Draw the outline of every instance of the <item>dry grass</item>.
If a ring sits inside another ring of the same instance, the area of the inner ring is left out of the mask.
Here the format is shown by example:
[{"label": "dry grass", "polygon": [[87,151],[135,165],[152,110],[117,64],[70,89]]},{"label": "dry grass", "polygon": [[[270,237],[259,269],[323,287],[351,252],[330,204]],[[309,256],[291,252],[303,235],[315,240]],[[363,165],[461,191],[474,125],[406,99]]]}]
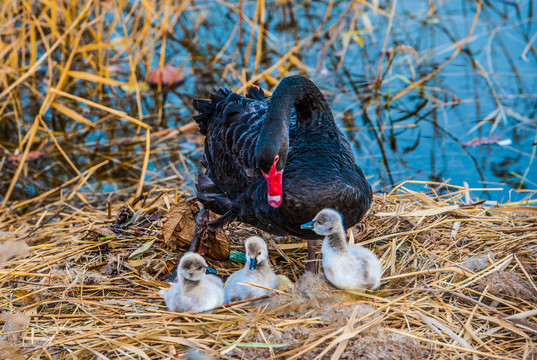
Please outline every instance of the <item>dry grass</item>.
[{"label": "dry grass", "polygon": [[[4,210],[0,234],[1,240],[17,238],[30,244],[30,255],[8,261],[0,272],[0,299],[3,312],[22,315],[4,315],[3,336],[9,338],[6,345],[26,357],[64,359],[85,358],[171,358],[191,347],[200,349],[216,358],[246,359],[255,356],[285,358],[352,358],[357,359],[470,358],[532,359],[537,322],[535,307],[536,229],[535,208],[513,203],[500,206],[465,204],[465,189],[428,182],[426,192],[414,192],[401,185],[390,194],[376,196],[373,210],[366,218],[355,238],[370,248],[381,258],[384,268],[382,285],[378,291],[352,294],[335,290],[317,277],[300,278],[306,253],[305,243],[294,239],[276,239],[286,258],[271,248],[271,257],[277,272],[298,280],[294,290],[284,292],[259,305],[243,303],[202,314],[169,313],[158,290],[168,285],[158,280],[166,277],[177,261],[177,255],[159,238],[162,218],[169,206],[180,199],[167,189],[156,190],[133,207],[137,218],[126,226],[115,226],[115,216],[121,204],[112,205],[112,218],[98,196],[85,205],[79,200],[56,199],[41,206],[34,204],[23,217],[14,211]],[[253,230],[234,222],[226,231],[238,249],[246,233]],[[236,263],[209,261],[224,276],[237,269]],[[8,316],[29,318],[29,322],[16,327]],[[151,246],[130,256],[149,242]]]},{"label": "dry grass", "polygon": [[[215,358],[347,359],[472,358],[536,359],[536,279],[537,210],[530,194],[523,203],[467,203],[469,189],[426,181],[418,193],[405,188],[417,185],[409,182],[375,198],[373,209],[355,233],[356,241],[369,247],[381,258],[385,272],[379,291],[350,294],[330,288],[320,277],[302,276],[306,243],[297,239],[271,238],[271,258],[277,271],[297,284],[256,306],[244,302],[202,314],[168,312],[159,293],[179,256],[162,238],[162,219],[186,188],[195,164],[183,154],[180,142],[192,144],[194,154],[200,147],[200,137],[176,138],[194,130],[187,105],[177,115],[167,107],[168,115],[182,117],[176,129],[152,129],[164,123],[165,111],[144,104],[144,77],[156,63],[163,65],[173,43],[189,54],[174,60],[179,67],[190,61],[198,82],[240,84],[239,93],[255,82],[273,86],[290,71],[306,73],[315,71],[307,54],[318,51],[317,68],[334,59],[341,70],[353,34],[374,34],[369,17],[378,16],[394,21],[395,7],[388,12],[364,0],[349,2],[335,13],[333,0],[310,35],[296,39],[283,52],[268,25],[270,3],[263,0],[245,5],[255,7],[253,17],[243,13],[244,3],[217,2],[240,20],[220,49],[201,44],[198,32],[211,2],[141,0],[120,3],[94,0],[32,2],[8,0],[0,4],[0,128],[11,135],[0,139],[0,308],[0,359],[129,359],[179,358],[191,346]],[[474,27],[456,38],[449,56],[435,72],[421,56],[418,68],[416,50],[406,45],[387,50],[389,31],[382,43],[386,53],[371,52],[373,58],[383,58],[379,65],[365,71],[367,87],[356,89],[351,102],[361,105],[365,117],[368,106],[386,109],[396,99],[411,93],[445,107],[460,103],[452,93],[428,82],[457,56],[472,37]],[[391,89],[392,63],[398,52],[415,54],[416,70],[397,88]],[[126,178],[130,187],[121,190],[139,201],[117,194],[95,192],[90,178]],[[393,131],[397,125],[387,127],[378,120],[371,123],[384,163],[378,170],[391,176],[384,147],[383,131]],[[225,230],[235,250],[242,250],[242,241],[257,230],[235,223]],[[284,21],[294,21],[293,11],[306,5],[281,0],[275,5],[284,15]],[[211,263],[224,277],[241,266],[228,261]],[[166,142],[176,144],[172,155],[159,153],[158,146]],[[174,27],[184,27],[185,39],[174,39]],[[431,17],[443,2],[431,2]],[[501,117],[481,120],[478,127],[493,119],[495,127]],[[536,53],[529,41],[525,55]],[[526,182],[531,162],[520,177]],[[184,97],[187,103],[202,91]],[[41,188],[41,177],[52,187]],[[23,193],[32,185],[40,191]],[[409,118],[420,112],[410,109]],[[129,202],[131,209],[120,208]]]}]

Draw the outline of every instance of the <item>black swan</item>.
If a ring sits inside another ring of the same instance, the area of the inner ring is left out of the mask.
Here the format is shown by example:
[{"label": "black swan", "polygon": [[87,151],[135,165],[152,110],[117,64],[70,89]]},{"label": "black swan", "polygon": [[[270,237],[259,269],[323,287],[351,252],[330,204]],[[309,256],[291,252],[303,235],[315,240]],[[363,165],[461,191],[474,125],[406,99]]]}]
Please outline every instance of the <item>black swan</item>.
[{"label": "black swan", "polygon": [[[346,229],[359,222],[370,206],[372,198],[372,192],[362,170],[356,164],[350,144],[335,122],[330,108],[322,93],[313,82],[302,76],[296,75],[283,78],[270,98],[265,98],[263,91],[256,87],[250,87],[245,98],[224,88],[211,92],[210,100],[193,100],[193,107],[200,113],[193,118],[199,126],[201,134],[205,135],[205,153],[200,166],[196,187],[198,198],[204,208],[221,215],[218,219],[208,223],[208,229],[212,230],[234,219],[247,223],[275,235],[292,235],[306,239],[320,239],[319,235],[310,230],[301,229],[301,225],[310,220],[321,210],[328,207],[338,210],[344,217],[344,225]],[[314,244],[308,243],[308,259],[314,259]],[[198,238],[195,234],[191,250],[199,250]],[[199,230],[202,214],[202,208],[197,223]],[[313,263],[309,263],[308,269],[312,269]]]}]

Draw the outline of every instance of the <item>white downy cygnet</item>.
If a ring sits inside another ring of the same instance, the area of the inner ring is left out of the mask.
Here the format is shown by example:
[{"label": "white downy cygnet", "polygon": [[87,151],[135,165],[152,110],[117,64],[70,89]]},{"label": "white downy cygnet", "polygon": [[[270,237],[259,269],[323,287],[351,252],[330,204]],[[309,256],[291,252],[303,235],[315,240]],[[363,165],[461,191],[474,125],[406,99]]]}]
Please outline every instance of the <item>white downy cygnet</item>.
[{"label": "white downy cygnet", "polygon": [[187,311],[203,312],[222,305],[223,301],[223,283],[221,279],[211,274],[206,274],[207,270],[214,270],[209,268],[204,258],[200,254],[189,252],[184,255],[181,259],[178,266],[178,281],[164,294],[165,302],[169,310],[178,312]]},{"label": "white downy cygnet", "polygon": [[245,243],[246,255],[246,263],[244,268],[232,274],[227,280],[224,287],[224,303],[225,303],[262,296],[267,294],[271,291],[260,288],[247,285],[241,285],[236,283],[240,282],[242,283],[246,282],[266,287],[272,289],[278,286],[279,279],[274,272],[268,258],[268,249],[266,243],[262,238],[254,236],[249,238]]},{"label": "white downy cygnet", "polygon": [[374,289],[379,286],[382,271],[382,267],[378,259],[374,253],[362,246],[347,244],[343,223],[342,215],[338,212],[332,209],[322,209],[312,221],[302,225],[302,229],[312,229],[315,233],[325,236],[322,246],[322,262],[326,278],[336,287],[342,289],[354,290],[363,289]]}]

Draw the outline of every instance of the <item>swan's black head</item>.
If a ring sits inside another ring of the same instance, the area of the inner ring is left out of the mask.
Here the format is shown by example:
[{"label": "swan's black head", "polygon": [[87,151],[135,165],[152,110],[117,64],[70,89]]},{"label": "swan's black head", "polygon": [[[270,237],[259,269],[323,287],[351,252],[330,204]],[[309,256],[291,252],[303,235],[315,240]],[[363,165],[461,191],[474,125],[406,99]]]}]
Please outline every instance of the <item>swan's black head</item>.
[{"label": "swan's black head", "polygon": [[262,128],[257,144],[255,152],[256,160],[260,170],[267,182],[267,199],[270,205],[275,208],[279,207],[283,199],[282,179],[288,151],[288,138],[287,127],[280,122],[278,125],[283,128],[277,129],[270,125]]}]

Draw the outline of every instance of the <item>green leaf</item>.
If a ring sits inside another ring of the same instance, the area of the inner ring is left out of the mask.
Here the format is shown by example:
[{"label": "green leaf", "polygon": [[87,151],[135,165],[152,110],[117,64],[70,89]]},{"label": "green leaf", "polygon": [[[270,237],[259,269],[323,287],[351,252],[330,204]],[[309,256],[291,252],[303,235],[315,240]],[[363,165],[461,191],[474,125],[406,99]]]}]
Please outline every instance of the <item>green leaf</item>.
[{"label": "green leaf", "polygon": [[148,242],[147,242],[142,246],[130,254],[129,258],[132,258],[145,252],[150,248],[155,241],[156,240],[152,240]]}]

